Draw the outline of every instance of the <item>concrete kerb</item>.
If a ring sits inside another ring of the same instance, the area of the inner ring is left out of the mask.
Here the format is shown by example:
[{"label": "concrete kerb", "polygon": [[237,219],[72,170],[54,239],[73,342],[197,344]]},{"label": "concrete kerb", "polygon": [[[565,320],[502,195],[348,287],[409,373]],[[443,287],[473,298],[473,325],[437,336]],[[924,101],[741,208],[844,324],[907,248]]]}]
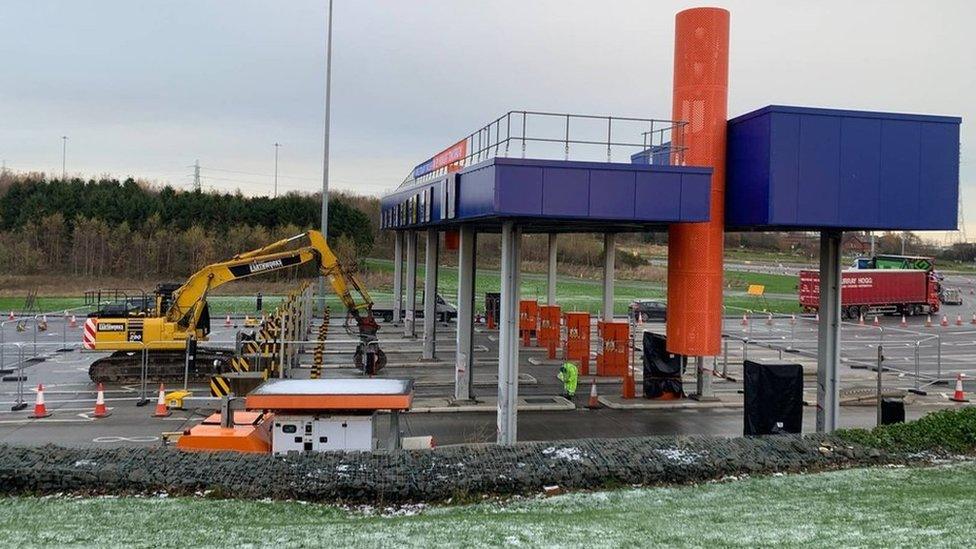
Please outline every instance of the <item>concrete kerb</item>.
[{"label": "concrete kerb", "polygon": [[[474,412],[495,413],[497,409],[497,397],[480,397],[475,401],[456,401],[450,397],[424,398],[414,400],[414,404],[409,413],[455,413]],[[562,396],[519,396],[517,402],[517,410],[527,412],[538,411],[559,411],[576,410],[576,405]]]}]

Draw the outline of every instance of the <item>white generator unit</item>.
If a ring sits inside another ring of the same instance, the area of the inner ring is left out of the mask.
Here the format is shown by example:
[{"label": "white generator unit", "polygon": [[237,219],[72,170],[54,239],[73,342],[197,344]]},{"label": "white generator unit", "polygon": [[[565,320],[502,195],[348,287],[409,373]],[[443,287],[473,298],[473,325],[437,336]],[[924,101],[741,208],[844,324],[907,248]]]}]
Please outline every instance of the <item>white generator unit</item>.
[{"label": "white generator unit", "polygon": [[306,415],[276,414],[272,429],[272,454],[282,455],[292,452],[354,451],[372,451],[376,449],[375,414],[363,415]]}]

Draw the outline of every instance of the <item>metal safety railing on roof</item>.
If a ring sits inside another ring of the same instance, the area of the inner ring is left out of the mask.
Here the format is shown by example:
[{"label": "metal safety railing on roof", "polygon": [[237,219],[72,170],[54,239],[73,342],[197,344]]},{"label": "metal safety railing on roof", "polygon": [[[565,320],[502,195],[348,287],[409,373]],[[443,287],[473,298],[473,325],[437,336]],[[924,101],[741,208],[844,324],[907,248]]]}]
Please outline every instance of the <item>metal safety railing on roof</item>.
[{"label": "metal safety railing on roof", "polygon": [[401,188],[424,182],[494,157],[510,157],[613,162],[615,153],[628,152],[624,161],[629,162],[632,153],[646,153],[645,163],[683,165],[686,148],[683,139],[686,122],[672,120],[528,111],[509,111],[468,135],[437,155],[417,166],[401,184]]}]

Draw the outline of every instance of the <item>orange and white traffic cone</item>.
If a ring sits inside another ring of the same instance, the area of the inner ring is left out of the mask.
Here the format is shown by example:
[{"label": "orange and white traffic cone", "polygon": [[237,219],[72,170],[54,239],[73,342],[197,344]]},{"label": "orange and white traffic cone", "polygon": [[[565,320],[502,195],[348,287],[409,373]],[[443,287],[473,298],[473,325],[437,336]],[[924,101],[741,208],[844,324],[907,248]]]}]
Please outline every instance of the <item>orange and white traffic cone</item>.
[{"label": "orange and white traffic cone", "polygon": [[819,316],[819,312],[818,311],[815,315],[815,321],[819,322],[820,318]]},{"label": "orange and white traffic cone", "polygon": [[773,317],[771,313],[769,314],[768,315],[766,321],[766,325],[772,325],[773,323]]},{"label": "orange and white traffic cone", "polygon": [[587,405],[587,409],[596,409],[600,408],[600,405],[597,392],[597,388],[594,377],[591,384],[591,389],[589,399]]},{"label": "orange and white traffic cone", "polygon": [[859,316],[859,323],[860,325],[864,325],[864,316],[865,315],[861,314]]},{"label": "orange and white traffic cone", "polygon": [[102,383],[100,382],[97,387],[97,394],[96,401],[92,417],[95,418],[101,418],[108,417],[110,414],[107,409],[104,397],[104,391]]},{"label": "orange and white traffic cone", "polygon": [[902,328],[907,326],[907,320],[906,315],[902,315],[900,324]]},{"label": "orange and white traffic cone", "polygon": [[791,325],[795,325],[796,319],[796,318],[795,314],[791,314],[790,323]]},{"label": "orange and white traffic cone", "polygon": [[940,325],[944,327],[948,326],[948,320],[946,315],[943,315],[942,318]]},{"label": "orange and white traffic cone", "polygon": [[232,325],[231,319],[229,314],[228,314],[225,319],[224,326],[227,327],[231,327]]},{"label": "orange and white traffic cone", "polygon": [[8,316],[8,320],[15,320],[16,317],[15,316],[14,312],[11,310]]},{"label": "orange and white traffic cone", "polygon": [[926,327],[930,327],[932,326],[932,322],[931,315],[927,315],[925,325]]},{"label": "orange and white traffic cone", "polygon": [[879,318],[876,314],[874,317],[873,325],[876,326],[880,326],[880,323]]},{"label": "orange and white traffic cone", "polygon": [[975,313],[972,315],[971,324],[976,325],[976,313]]},{"label": "orange and white traffic cone", "polygon": [[746,314],[743,314],[741,324],[743,326],[748,326],[749,322],[748,318]]},{"label": "orange and white traffic cone", "polygon": [[43,392],[43,384],[38,384],[36,395],[34,412],[28,417],[38,419],[48,417],[52,415],[46,408]]},{"label": "orange and white traffic cone", "polygon": [[962,381],[963,375],[962,373],[957,373],[956,381],[954,393],[950,400],[956,402],[965,403],[969,402],[964,393]]},{"label": "orange and white traffic cone", "polygon": [[69,327],[72,328],[77,328],[78,326],[75,314],[70,316]]},{"label": "orange and white traffic cone", "polygon": [[956,324],[958,326],[962,326],[963,324],[962,320],[961,315],[957,315]]},{"label": "orange and white traffic cone", "polygon": [[157,403],[153,417],[166,417],[170,416],[172,412],[168,408],[165,399],[164,387],[162,382],[159,387],[159,391],[158,396]]}]

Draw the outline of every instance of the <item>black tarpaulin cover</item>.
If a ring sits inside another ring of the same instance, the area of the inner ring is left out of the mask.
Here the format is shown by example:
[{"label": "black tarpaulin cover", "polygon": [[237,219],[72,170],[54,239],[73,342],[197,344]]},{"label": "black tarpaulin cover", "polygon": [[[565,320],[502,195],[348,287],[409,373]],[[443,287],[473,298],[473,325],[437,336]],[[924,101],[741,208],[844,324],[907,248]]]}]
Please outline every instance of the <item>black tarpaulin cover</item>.
[{"label": "black tarpaulin cover", "polygon": [[679,398],[684,397],[681,378],[683,361],[683,356],[669,353],[666,348],[666,336],[650,332],[643,332],[643,381],[645,398],[654,399],[660,398],[667,399]]},{"label": "black tarpaulin cover", "polygon": [[794,363],[776,363],[745,360],[744,367],[744,435],[749,436],[792,433],[800,433],[802,429],[803,385],[802,365]]}]

